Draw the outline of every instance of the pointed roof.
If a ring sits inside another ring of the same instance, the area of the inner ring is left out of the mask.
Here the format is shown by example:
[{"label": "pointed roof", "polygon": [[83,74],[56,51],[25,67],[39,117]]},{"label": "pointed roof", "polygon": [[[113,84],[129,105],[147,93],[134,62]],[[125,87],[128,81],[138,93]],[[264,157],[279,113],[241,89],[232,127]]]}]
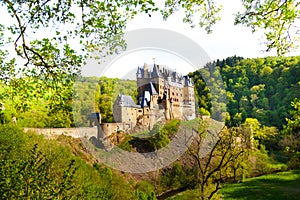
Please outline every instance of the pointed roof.
[{"label": "pointed roof", "polygon": [[154,63],[153,68],[152,77],[161,77],[162,75],[158,68],[159,67],[155,64]]},{"label": "pointed roof", "polygon": [[193,83],[191,78],[187,75],[185,76],[184,77],[184,86],[193,86]]},{"label": "pointed roof", "polygon": [[158,95],[158,93],[155,88],[152,82],[149,82],[149,91],[151,95]]},{"label": "pointed roof", "polygon": [[142,68],[138,67],[137,72],[137,74],[141,74],[142,72]]}]

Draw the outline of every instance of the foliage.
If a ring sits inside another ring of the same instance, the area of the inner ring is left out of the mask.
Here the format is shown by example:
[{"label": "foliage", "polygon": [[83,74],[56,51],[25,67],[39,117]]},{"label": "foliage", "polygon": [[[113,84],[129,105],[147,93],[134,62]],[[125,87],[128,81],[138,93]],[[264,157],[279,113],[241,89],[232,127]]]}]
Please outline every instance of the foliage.
[{"label": "foliage", "polygon": [[163,126],[162,126],[158,123],[154,125],[153,129],[150,131],[150,135],[152,135],[152,137],[148,139],[156,151],[157,150],[164,147],[170,143],[170,139],[172,135],[178,131],[178,128],[180,124],[180,121],[178,120],[171,120],[166,124]]},{"label": "foliage", "polygon": [[1,178],[0,185],[1,183],[1,198],[6,199],[24,199],[22,198],[30,199],[32,198],[37,199],[54,198],[58,199],[67,198],[72,198],[76,193],[76,188],[73,183],[76,170],[74,164],[75,160],[65,161],[65,167],[59,170],[58,170],[53,166],[55,161],[55,156],[50,154],[47,155],[39,149],[37,144],[34,145],[32,149],[27,149],[31,147],[25,145],[34,142],[29,140],[28,136],[23,135],[22,131],[16,127],[9,125],[1,125],[1,136],[0,140],[1,150],[1,160],[0,164]]},{"label": "foliage", "polygon": [[246,118],[245,122],[242,125],[243,129],[246,131],[250,132],[250,133],[253,138],[254,145],[257,149],[259,146],[260,145],[266,145],[267,149],[278,149],[278,144],[277,146],[278,141],[276,136],[278,135],[279,131],[274,127],[272,127],[262,126],[257,119],[253,118]]},{"label": "foliage", "polygon": [[1,183],[1,190],[2,197],[6,199],[13,198],[24,198],[28,199],[33,198],[42,199],[49,198],[53,199],[54,198],[60,199],[65,198],[71,198],[74,194],[75,188],[73,182],[73,177],[76,170],[73,165],[75,164],[73,160],[65,170],[64,174],[61,180],[52,178],[50,172],[52,163],[45,158],[47,157],[37,150],[37,145],[35,145],[33,149],[30,151],[27,159],[20,160],[16,161],[10,160],[2,160],[1,165],[1,172],[4,174],[1,174],[2,179]]},{"label": "foliage", "polygon": [[135,81],[125,80],[111,79],[104,77],[100,78],[82,78],[74,85],[74,80],[66,79],[47,81],[41,78],[28,76],[26,77],[12,79],[6,84],[0,82],[1,87],[0,92],[0,100],[5,109],[1,110],[1,121],[12,121],[13,116],[17,118],[17,122],[20,126],[27,127],[36,127],[40,128],[47,127],[60,127],[85,126],[89,126],[88,117],[90,113],[97,111],[101,111],[103,122],[113,122],[112,105],[119,92],[126,95],[131,95],[135,100],[136,90]]},{"label": "foliage", "polygon": [[[249,159],[250,135],[238,128],[233,128],[231,129],[224,129],[220,135],[211,135],[211,141],[204,143],[207,136],[208,138],[206,131],[199,131],[199,135],[195,142],[193,146],[189,147],[189,152],[196,164],[197,168],[197,188],[199,193],[198,198],[203,199],[210,199],[218,196],[218,192],[221,188],[221,182],[232,179],[234,182],[242,180],[245,175],[247,175],[247,169],[249,165],[248,161]],[[211,150],[206,154],[202,156],[201,146],[203,145],[209,145],[205,148],[209,148]]]},{"label": "foliage", "polygon": [[285,134],[292,135],[297,136],[295,137],[300,137],[300,99],[296,98],[291,102],[291,106],[293,107],[293,110],[290,110],[290,114],[291,118],[290,119],[286,119],[288,125],[284,126],[284,130],[283,130]]},{"label": "foliage", "polygon": [[75,124],[78,126],[88,126],[88,117],[90,113],[95,112],[101,112],[101,122],[114,122],[113,109],[112,111],[113,104],[119,94],[130,95],[135,101],[137,92],[136,87],[136,82],[131,80],[122,80],[115,78],[111,78],[103,77],[99,78],[95,77],[81,77],[76,80],[74,87],[73,96],[73,111]]},{"label": "foliage", "polygon": [[289,168],[294,169],[298,169],[300,166],[300,144],[299,140],[300,136],[300,103],[299,99],[295,98],[291,104],[293,108],[290,112],[291,118],[286,118],[287,122],[287,124],[282,131],[282,138],[279,142],[279,145],[285,154],[286,155],[287,155],[289,159],[288,164]]},{"label": "foliage", "polygon": [[[293,99],[298,97],[300,90],[299,80],[300,75],[299,65],[300,57],[274,57],[251,59],[245,59],[236,56],[221,60],[223,61],[218,60],[204,67],[208,70],[211,68],[219,68],[223,80],[227,98],[227,111],[229,115],[227,118],[226,124],[231,127],[234,126],[238,126],[244,122],[246,118],[256,118],[263,126],[274,126],[281,130],[285,122],[285,118],[289,116],[288,112],[289,108],[288,106]],[[196,90],[195,94],[197,95],[199,107],[212,112],[212,106],[208,103],[213,101],[216,97],[212,98],[211,94],[212,92],[207,89],[207,84],[202,76],[199,72],[194,72],[189,75],[193,78]],[[223,95],[224,92],[220,91],[214,93]]]},{"label": "foliage", "polygon": [[198,103],[199,109],[199,113],[203,115],[210,115],[214,119],[220,121],[224,121],[226,114],[226,91],[223,85],[223,81],[220,72],[220,68],[212,63],[207,63],[204,68],[189,74],[189,76],[193,79],[195,87],[195,95]]},{"label": "foliage", "polygon": [[253,33],[254,32],[260,29],[265,29],[264,33],[265,35],[267,50],[276,49],[278,55],[282,55],[287,53],[289,51],[298,46],[298,42],[294,41],[299,41],[299,37],[297,35],[297,28],[296,24],[299,23],[300,15],[300,4],[298,1],[290,0],[268,0],[262,1],[250,0],[242,0],[243,6],[245,7],[245,11],[236,15],[235,24],[243,24],[246,26],[251,28]]},{"label": "foliage", "polygon": [[269,174],[280,171],[284,171],[287,169],[287,165],[279,163],[278,163],[275,161],[270,157],[269,158],[268,152],[263,145],[260,145],[260,148],[255,150],[251,153],[251,158],[252,162],[250,164],[250,175],[253,176],[258,176],[266,174]]},{"label": "foliage", "polygon": [[[26,198],[35,199],[43,199],[47,198],[56,199],[115,199],[126,200],[139,199],[136,195],[137,191],[125,181],[123,177],[117,174],[110,169],[97,164],[89,165],[91,161],[82,147],[82,144],[74,139],[62,136],[55,140],[47,140],[33,133],[25,133],[19,128],[14,125],[5,124],[0,126],[0,148],[1,152],[0,157],[0,186],[1,199],[22,199]],[[146,190],[142,186],[138,188],[146,195],[148,199],[155,199],[154,193]],[[70,152],[75,152],[75,155]]]},{"label": "foliage", "polygon": [[191,25],[191,27],[195,27],[194,20],[195,22],[195,17],[197,17],[197,21],[199,26],[204,28],[208,33],[212,33],[212,26],[217,23],[218,20],[220,20],[219,13],[221,9],[221,6],[216,4],[215,0],[197,1],[189,1],[183,0],[185,1],[166,0],[165,3],[165,7],[162,11],[163,16],[165,19],[180,9],[183,9],[185,13],[185,16],[182,21]]},{"label": "foliage", "polygon": [[154,190],[154,186],[149,183],[145,181],[141,181],[136,184],[136,190],[135,194],[137,198],[137,199],[142,200],[156,200],[156,198]]},{"label": "foliage", "polygon": [[132,146],[130,145],[130,141],[133,139],[132,136],[128,135],[126,135],[124,140],[118,145],[118,147],[126,151],[130,151],[129,152],[132,150]]},{"label": "foliage", "polygon": [[[123,37],[123,32],[129,20],[133,18],[139,13],[150,14],[159,10],[165,19],[179,10],[183,10],[185,14],[183,21],[194,27],[195,18],[197,18],[197,23],[209,33],[212,31],[212,26],[220,19],[219,15],[222,5],[214,0],[195,1],[181,0],[183,1],[164,0],[164,7],[159,8],[152,0],[133,0],[129,1],[123,0],[99,1],[70,1],[66,0],[58,1],[50,1],[46,0],[38,1],[18,1],[2,0],[1,4],[4,20],[12,22],[7,25],[3,20],[0,25],[0,45],[6,49],[0,51],[0,64],[6,63],[1,70],[5,72],[12,72],[11,68],[14,67],[16,57],[23,59],[25,63],[22,70],[36,75],[49,74],[53,77],[62,73],[77,73],[80,69],[80,65],[85,63],[85,59],[97,52],[97,58],[102,58],[118,52],[126,47]],[[266,0],[262,2],[257,0],[242,0],[245,12],[237,13],[235,23],[246,25],[254,31],[262,28],[265,32],[267,50],[276,49],[279,56],[288,52],[296,45],[299,38],[297,34],[298,29],[296,25],[299,19],[299,2],[291,0],[279,1]],[[14,48],[16,54],[10,60],[4,61],[9,48]],[[37,35],[43,35],[43,37],[31,38]],[[4,29],[8,36],[4,38]],[[3,43],[10,44],[4,47]],[[5,76],[1,77],[6,79],[10,77]]]},{"label": "foliage", "polygon": [[178,162],[174,162],[176,163],[172,165],[170,170],[166,170],[161,172],[162,173],[160,179],[160,186],[164,188],[166,190],[173,189],[171,190],[185,189],[189,188],[190,189],[194,189],[197,184],[197,182],[196,169],[192,167],[192,168],[181,164]]},{"label": "foliage", "polygon": [[[255,0],[242,0],[242,4],[245,9],[241,12],[237,12],[234,25],[241,24],[251,28],[252,32],[263,30],[265,36],[267,51],[274,49],[276,50],[278,55],[283,55],[292,50],[298,46],[299,37],[297,33],[299,29],[298,25],[300,17],[300,5],[299,1],[289,0],[280,1],[282,0],[267,0],[263,1]],[[222,8],[222,5],[213,0],[195,1],[181,0],[183,1],[167,0],[165,2],[165,7],[162,11],[163,17],[166,18],[172,14],[179,10],[183,10],[185,14],[183,21],[189,24],[193,27],[195,26],[194,21],[195,21],[209,33],[212,32],[212,26],[220,19],[219,15]]]},{"label": "foliage", "polygon": [[12,121],[12,117],[16,117],[18,124],[24,127],[69,127],[73,126],[71,113],[72,109],[72,82],[68,79],[61,79],[58,83],[57,81],[49,82],[37,77],[21,77],[12,79],[6,84],[0,83],[2,87],[0,93],[0,99],[5,108],[2,112],[7,121]]},{"label": "foliage", "polygon": [[[124,42],[120,35],[125,27],[128,20],[140,12],[148,13],[156,11],[155,4],[151,0],[141,1],[127,1],[123,0],[109,1],[71,1],[65,0],[56,2],[47,0],[39,1],[15,1],[5,0],[1,2],[1,6],[6,8],[7,14],[11,16],[14,20],[7,27],[10,35],[9,40],[13,43],[16,53],[22,58],[26,60],[25,66],[34,66],[39,69],[54,73],[58,70],[66,69],[70,71],[79,67],[83,59],[89,52],[97,50],[101,52],[105,55],[115,51],[116,47],[123,46]],[[49,36],[45,38],[37,39],[30,41],[30,36],[40,33],[40,31],[48,32]],[[75,41],[77,47],[83,50],[80,52],[76,51],[70,45],[71,41]],[[68,27],[67,31],[64,27]]]},{"label": "foliage", "polygon": [[128,95],[132,97],[132,99],[136,100],[137,96],[136,82],[135,81],[127,80],[123,80],[115,79],[111,78],[101,77],[99,81],[99,87],[100,87],[96,94],[96,99],[97,105],[101,113],[102,118],[104,123],[105,122],[113,122],[114,120],[113,112],[112,107],[119,94]]}]

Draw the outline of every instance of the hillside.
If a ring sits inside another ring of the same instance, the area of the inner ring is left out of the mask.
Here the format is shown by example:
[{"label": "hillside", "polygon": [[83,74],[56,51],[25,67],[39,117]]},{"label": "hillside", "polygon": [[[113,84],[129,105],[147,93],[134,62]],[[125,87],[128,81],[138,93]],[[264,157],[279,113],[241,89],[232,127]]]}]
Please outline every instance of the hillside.
[{"label": "hillside", "polygon": [[[191,121],[170,120],[165,123],[156,123],[153,130],[127,133],[120,131],[113,134],[110,138],[112,142],[127,152],[138,153],[154,152],[168,146],[177,137],[175,132],[191,133],[196,135],[190,148],[180,157],[173,162],[159,170],[143,174],[133,174],[117,171],[103,165],[95,155],[100,150],[94,147],[92,152],[82,140],[61,136],[48,139],[34,133],[24,133],[20,127],[65,127],[88,126],[87,116],[92,112],[100,111],[104,122],[113,122],[112,105],[118,93],[136,96],[136,81],[89,77],[80,80],[66,79],[57,82],[45,81],[40,78],[28,76],[13,78],[7,82],[1,80],[0,95],[0,171],[1,175],[0,186],[4,199],[15,198],[100,199],[131,199],[154,200],[156,195],[160,198],[186,190],[195,191],[204,198],[211,196],[220,197],[220,189],[224,183],[239,183],[247,177],[251,177],[300,168],[300,140],[299,136],[300,126],[300,56],[296,57],[275,57],[248,59],[233,57],[207,64],[203,70],[190,73],[195,83],[195,94],[199,105],[199,114],[225,117],[226,125],[218,136],[208,129],[204,118]],[[179,125],[188,125],[195,122],[197,126],[186,132],[182,131]],[[202,146],[206,147],[209,153],[203,155]],[[246,183],[237,187],[246,187]]]},{"label": "hillside", "polygon": [[[285,118],[289,117],[290,103],[296,98],[300,98],[300,56],[294,57],[272,57],[252,59],[245,59],[235,56],[222,60],[218,60],[212,63],[208,63],[204,68],[206,72],[211,73],[207,76],[215,78],[219,72],[223,81],[222,84],[216,82],[214,86],[221,88],[219,94],[225,94],[227,99],[226,110],[228,112],[227,121],[227,125],[232,126],[236,126],[244,122],[246,118],[256,118],[262,124],[268,126],[274,126],[281,129],[286,122]],[[210,96],[209,90],[201,76],[201,70],[189,74],[193,79],[195,84],[196,94],[199,104],[199,112],[204,114],[208,111],[211,112],[211,103],[209,99],[213,101],[219,97],[214,96]]]}]

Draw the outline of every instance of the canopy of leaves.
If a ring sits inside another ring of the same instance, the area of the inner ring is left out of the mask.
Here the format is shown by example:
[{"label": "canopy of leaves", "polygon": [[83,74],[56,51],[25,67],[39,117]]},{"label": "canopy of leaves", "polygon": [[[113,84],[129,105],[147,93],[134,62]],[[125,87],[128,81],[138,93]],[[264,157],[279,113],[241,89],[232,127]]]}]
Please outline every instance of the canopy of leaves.
[{"label": "canopy of leaves", "polygon": [[[223,80],[227,98],[227,111],[230,115],[227,119],[227,125],[232,126],[236,126],[244,122],[246,118],[256,118],[262,125],[273,126],[282,129],[283,125],[286,123],[285,118],[289,116],[289,106],[288,106],[293,99],[299,97],[300,91],[299,79],[300,75],[299,62],[300,64],[300,56],[296,57],[274,57],[251,59],[245,59],[238,57],[232,57],[221,61],[219,60],[210,65],[205,66],[209,71],[209,66],[219,69]],[[195,84],[196,94],[198,95],[198,99],[199,108],[210,111],[212,107],[207,100],[211,99],[210,92],[199,72],[195,72],[189,75],[193,78]],[[224,93],[219,92],[221,96]]]},{"label": "canopy of leaves", "polygon": [[[0,60],[3,60],[3,56],[7,50],[15,50],[16,55],[10,56],[14,59],[18,57],[23,59],[25,68],[35,74],[38,72],[46,73],[50,72],[56,74],[67,71],[75,73],[80,70],[80,66],[91,52],[97,52],[96,57],[100,58],[118,52],[126,47],[122,36],[128,21],[140,13],[147,13],[151,18],[151,13],[159,10],[165,20],[178,10],[182,10],[185,14],[183,22],[190,24],[193,27],[197,24],[205,29],[208,33],[212,32],[214,24],[220,19],[219,14],[222,8],[221,4],[213,0],[192,1],[188,0],[164,0],[164,7],[158,7],[153,0],[95,0],[91,1],[79,0],[72,1],[68,0],[47,0],[37,1],[35,0],[23,1],[2,0],[0,3],[4,17],[0,20],[7,20],[10,22],[0,21],[0,46],[6,50],[0,52]],[[244,25],[249,27],[255,31],[263,28],[265,35],[267,50],[276,49],[279,55],[285,54],[297,46],[299,37],[299,27],[296,26],[299,21],[300,14],[298,1],[290,0],[266,0],[262,1],[258,0],[241,0],[245,9],[243,12],[237,13],[235,23]],[[8,59],[7,63],[12,64],[13,60]],[[2,45],[5,38],[5,46]]]},{"label": "canopy of leaves", "polygon": [[293,0],[242,0],[243,5],[245,8],[245,12],[241,12],[236,15],[235,24],[243,24],[246,26],[251,28],[253,32],[263,28],[266,40],[267,51],[272,49],[276,49],[278,55],[282,55],[295,48],[298,47],[300,37],[299,39],[300,6],[300,2]]},{"label": "canopy of leaves", "polygon": [[[70,67],[79,67],[87,53],[96,50],[105,54],[115,50],[118,47],[124,46],[124,42],[121,36],[128,20],[138,13],[143,12],[148,13],[156,10],[153,0],[131,0],[85,1],[80,0],[76,1],[65,0],[55,1],[44,0],[40,1],[33,0],[27,1],[16,1],[4,0],[0,2],[2,7],[4,7],[13,20],[7,27],[9,36],[5,39],[13,43],[16,53],[22,58],[26,60],[25,66],[37,66],[43,70],[50,71],[54,68],[62,68],[67,69]],[[76,43],[74,48],[70,48],[70,40]],[[45,36],[42,38],[36,36],[40,34]],[[77,51],[73,50],[77,47]],[[36,38],[32,39],[34,35]]]}]

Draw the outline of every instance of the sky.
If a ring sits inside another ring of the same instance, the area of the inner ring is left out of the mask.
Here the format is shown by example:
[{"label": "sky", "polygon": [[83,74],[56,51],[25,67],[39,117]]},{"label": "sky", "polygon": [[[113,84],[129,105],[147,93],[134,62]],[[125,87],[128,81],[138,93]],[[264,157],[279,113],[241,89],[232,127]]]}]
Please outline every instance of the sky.
[{"label": "sky", "polygon": [[[234,14],[243,9],[240,0],[222,1],[223,9],[221,12],[221,19],[213,28],[213,32],[209,34],[199,27],[191,28],[188,24],[184,24],[182,21],[183,13],[177,13],[168,18],[168,20],[164,21],[159,13],[150,16],[141,14],[137,16],[131,21],[128,24],[126,31],[131,31],[146,28],[153,28],[164,29],[178,33],[183,35],[197,43],[207,54],[210,60],[223,59],[234,55],[241,56],[245,58],[253,58],[271,56],[276,56],[276,51],[266,52],[263,50],[266,48],[263,44],[264,40],[262,32],[258,32],[252,33],[250,28],[245,27],[241,25],[234,25]],[[189,62],[185,61],[189,59],[182,59],[175,54],[163,52],[159,50],[138,49],[138,50],[119,56],[110,62],[103,74],[104,75],[110,77],[128,77],[132,78],[134,75],[133,68],[137,69],[137,66],[142,66],[144,62],[149,63],[163,64],[184,74],[194,70],[195,67],[191,66]],[[300,55],[300,49],[295,50],[287,55]]]},{"label": "sky", "polygon": [[[234,25],[234,14],[243,10],[243,7],[240,0],[226,0],[222,2],[223,9],[221,12],[221,19],[213,28],[213,33],[208,34],[202,29],[200,27],[190,28],[189,25],[182,22],[182,13],[177,13],[169,18],[167,21],[163,21],[161,16],[159,13],[155,14],[150,17],[146,15],[138,15],[134,20],[130,21],[127,27],[127,30],[132,30],[142,28],[161,28],[171,30],[185,35],[198,43],[208,54],[213,60],[226,58],[230,56],[237,55],[249,58],[262,57],[276,55],[275,51],[268,53],[262,51],[267,48],[263,44],[264,40],[262,32],[252,33],[250,28],[245,27],[241,25]],[[300,47],[294,52],[287,55],[300,55]]]},{"label": "sky", "polygon": [[[262,32],[252,33],[250,29],[241,25],[234,25],[234,14],[243,9],[240,0],[227,0],[222,2],[223,8],[221,12],[221,19],[213,28],[213,32],[209,34],[199,27],[190,28],[190,25],[182,23],[183,13],[179,12],[172,15],[164,22],[160,13],[152,13],[150,18],[147,14],[138,14],[133,20],[129,21],[125,33],[128,32],[146,28],[160,29],[167,30],[179,35],[183,35],[187,39],[196,43],[202,49],[206,56],[202,63],[191,60],[187,54],[182,54],[179,49],[171,49],[158,47],[154,45],[149,49],[149,45],[144,48],[140,46],[139,48],[133,49],[115,57],[108,62],[104,66],[92,61],[86,63],[91,66],[83,66],[83,69],[88,69],[83,71],[83,75],[90,76],[101,76],[134,78],[135,72],[138,66],[141,66],[145,63],[153,64],[153,63],[165,65],[170,68],[184,74],[203,66],[208,61],[212,61],[218,59],[224,59],[228,57],[236,55],[246,58],[251,58],[271,56],[277,56],[275,51],[267,53],[263,51],[266,48],[263,44],[264,40]],[[287,55],[300,55],[300,48],[295,51]],[[162,6],[162,1],[156,0],[154,1]],[[180,41],[171,41],[174,43],[180,43]],[[5,21],[9,24],[9,20],[3,20]],[[184,46],[182,43],[178,46]]]}]

